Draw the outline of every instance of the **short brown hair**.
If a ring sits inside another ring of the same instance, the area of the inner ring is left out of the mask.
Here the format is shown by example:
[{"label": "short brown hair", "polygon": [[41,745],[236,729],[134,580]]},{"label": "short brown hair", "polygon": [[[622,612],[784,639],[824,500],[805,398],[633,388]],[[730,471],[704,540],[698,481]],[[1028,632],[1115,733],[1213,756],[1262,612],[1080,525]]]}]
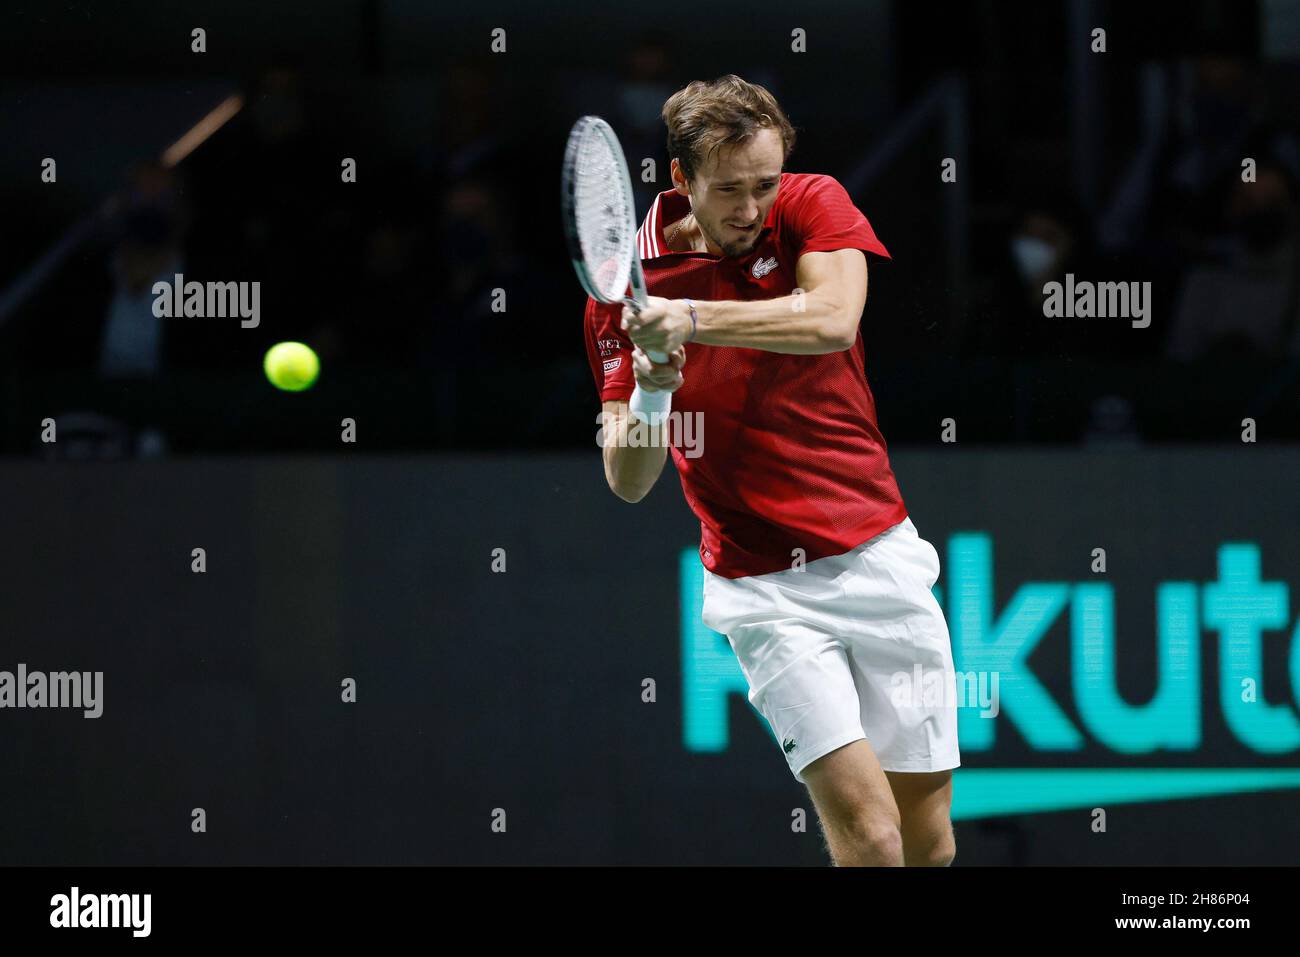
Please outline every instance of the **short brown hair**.
[{"label": "short brown hair", "polygon": [[780,133],[783,143],[783,167],[795,144],[795,130],[772,94],[762,86],[748,82],[732,73],[710,82],[694,81],[670,96],[660,113],[667,127],[667,148],[669,157],[677,159],[687,181],[692,180],[705,158],[724,146],[749,141],[760,129],[773,128]]}]

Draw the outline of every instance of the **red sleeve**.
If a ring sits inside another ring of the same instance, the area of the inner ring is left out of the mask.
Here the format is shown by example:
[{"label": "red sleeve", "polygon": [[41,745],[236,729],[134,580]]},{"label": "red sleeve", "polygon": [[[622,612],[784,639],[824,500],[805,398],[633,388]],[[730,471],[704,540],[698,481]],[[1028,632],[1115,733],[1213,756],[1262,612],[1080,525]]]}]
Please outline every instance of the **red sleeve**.
[{"label": "red sleeve", "polygon": [[585,340],[589,363],[601,402],[630,399],[635,385],[632,367],[632,343],[620,326],[622,305],[601,304],[588,297],[585,313]]},{"label": "red sleeve", "polygon": [[876,236],[868,220],[854,204],[842,185],[831,176],[813,175],[797,185],[784,211],[784,223],[797,257],[809,252],[832,251],[847,248],[856,248],[884,258],[890,258],[889,253]]}]

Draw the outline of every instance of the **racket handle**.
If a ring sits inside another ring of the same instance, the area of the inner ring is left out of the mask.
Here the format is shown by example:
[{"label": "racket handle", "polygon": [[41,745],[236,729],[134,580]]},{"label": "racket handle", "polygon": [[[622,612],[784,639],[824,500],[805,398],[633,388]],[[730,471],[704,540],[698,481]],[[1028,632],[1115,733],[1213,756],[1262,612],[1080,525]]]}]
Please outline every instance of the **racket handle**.
[{"label": "racket handle", "polygon": [[667,391],[647,392],[636,386],[629,402],[629,409],[633,416],[642,421],[654,424],[669,412],[671,405],[672,393]]},{"label": "racket handle", "polygon": [[[624,298],[623,302],[639,314],[646,304],[635,297],[628,296]],[[647,355],[655,364],[664,364],[669,361],[669,357],[665,354],[655,351],[647,351]]]}]

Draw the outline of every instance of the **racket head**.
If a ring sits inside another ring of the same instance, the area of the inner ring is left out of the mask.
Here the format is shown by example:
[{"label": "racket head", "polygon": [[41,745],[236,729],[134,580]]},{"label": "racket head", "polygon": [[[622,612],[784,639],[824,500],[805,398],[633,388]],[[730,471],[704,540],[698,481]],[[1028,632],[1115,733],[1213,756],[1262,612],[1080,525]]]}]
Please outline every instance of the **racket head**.
[{"label": "racket head", "polygon": [[632,285],[632,302],[643,304],[645,300],[644,284],[636,244],[637,223],[634,198],[625,156],[614,130],[600,117],[589,115],[580,118],[572,128],[566,147],[562,178],[562,216],[570,257],[581,284],[591,297],[602,303],[624,302]]}]

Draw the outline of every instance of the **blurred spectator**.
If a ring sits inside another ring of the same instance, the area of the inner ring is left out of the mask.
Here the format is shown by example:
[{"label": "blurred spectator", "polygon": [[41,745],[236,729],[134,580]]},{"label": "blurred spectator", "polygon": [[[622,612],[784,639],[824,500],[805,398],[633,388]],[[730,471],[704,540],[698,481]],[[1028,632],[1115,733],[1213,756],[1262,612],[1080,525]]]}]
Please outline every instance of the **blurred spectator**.
[{"label": "blurred spectator", "polygon": [[1167,346],[1167,356],[1178,361],[1191,361],[1213,353],[1216,358],[1252,357],[1269,358],[1300,354],[1297,314],[1300,309],[1300,262],[1297,258],[1297,182],[1284,167],[1271,163],[1258,166],[1256,183],[1237,182],[1226,202],[1225,216],[1230,242],[1227,262],[1199,267],[1188,275]]},{"label": "blurred spectator", "polygon": [[459,364],[481,362],[500,366],[502,349],[508,349],[511,362],[563,356],[579,357],[570,338],[540,332],[556,319],[553,313],[558,282],[564,281],[568,303],[575,299],[570,278],[541,270],[531,256],[517,246],[517,226],[502,188],[487,180],[468,180],[452,184],[444,198],[437,225],[433,287],[430,291],[435,315],[425,331],[425,358],[445,357]]},{"label": "blurred spectator", "polygon": [[1204,57],[1184,66],[1185,83],[1169,83],[1172,66],[1162,74],[1157,96],[1173,100],[1151,104],[1146,119],[1163,124],[1158,130],[1143,130],[1144,145],[1126,173],[1100,225],[1100,234],[1108,246],[1122,253],[1139,255],[1146,261],[1168,265],[1192,258],[1219,258],[1231,249],[1224,242],[1223,195],[1240,176],[1242,159],[1247,156],[1298,157],[1300,148],[1293,132],[1278,125],[1268,116],[1262,81],[1250,64],[1227,57]]},{"label": "blurred spectator", "polygon": [[183,271],[181,251],[184,223],[172,172],[155,163],[138,165],[130,174],[130,181],[120,213],[114,219],[116,238],[109,254],[113,288],[106,315],[98,358],[98,373],[105,378],[137,377],[154,378],[160,373],[165,322],[153,314],[153,285],[160,280],[171,282],[175,273]]},{"label": "blurred spectator", "polygon": [[1041,210],[1031,210],[1022,217],[1010,241],[1010,252],[1028,304],[1041,311],[1043,284],[1063,274],[1078,248],[1078,238],[1072,228],[1051,213]]},{"label": "blurred spectator", "polygon": [[560,398],[541,404],[522,400],[533,391],[547,391],[538,383],[558,374],[567,393],[588,401],[590,381],[583,356],[580,324],[572,320],[581,315],[582,297],[569,271],[560,272],[539,267],[534,248],[520,249],[514,212],[497,183],[468,179],[450,186],[438,217],[433,280],[428,289],[432,316],[418,325],[421,364],[433,371],[440,439],[467,441],[492,432],[491,420],[505,404],[518,410],[517,434],[532,435],[543,427],[542,420],[565,408]]},{"label": "blurred spectator", "polygon": [[450,66],[439,94],[438,124],[435,133],[435,175],[441,179],[458,179],[474,176],[484,176],[502,172],[514,125],[502,110],[502,99],[498,74],[477,64],[466,62]]},{"label": "blurred spectator", "polygon": [[341,253],[331,265],[330,275],[338,276],[336,299],[324,311],[327,320],[311,332],[310,341],[323,359],[338,357],[341,362],[357,365],[385,364],[396,369],[407,363],[434,315],[428,268],[431,256],[425,222],[430,217],[426,206],[402,185],[405,177],[397,176],[377,188],[369,187],[367,208],[345,222],[354,235],[338,235],[337,244]]},{"label": "blurred spectator", "polygon": [[[176,358],[189,368],[240,369],[259,375],[261,353],[273,342],[288,339],[307,339],[339,300],[338,281],[357,261],[349,256],[357,241],[348,203],[360,204],[359,186],[341,184],[339,162],[346,153],[335,140],[340,134],[327,122],[328,108],[293,68],[279,67],[266,71],[248,86],[245,111],[185,161],[196,215],[186,246],[187,280],[260,282],[262,323],[254,330],[226,322],[189,323],[184,327],[185,345]],[[340,235],[353,241],[351,247],[340,242]]]},{"label": "blurred spectator", "polygon": [[1050,319],[1044,315],[1045,285],[1051,281],[1063,282],[1067,272],[1088,280],[1110,278],[1097,275],[1098,264],[1090,237],[1089,221],[1079,205],[1066,197],[1046,197],[1023,208],[1005,237],[1001,255],[994,266],[985,301],[978,307],[979,321],[969,324],[963,348],[972,352],[995,355],[1026,355],[1073,354],[1107,347],[1115,324],[1104,325],[1086,320]]}]

